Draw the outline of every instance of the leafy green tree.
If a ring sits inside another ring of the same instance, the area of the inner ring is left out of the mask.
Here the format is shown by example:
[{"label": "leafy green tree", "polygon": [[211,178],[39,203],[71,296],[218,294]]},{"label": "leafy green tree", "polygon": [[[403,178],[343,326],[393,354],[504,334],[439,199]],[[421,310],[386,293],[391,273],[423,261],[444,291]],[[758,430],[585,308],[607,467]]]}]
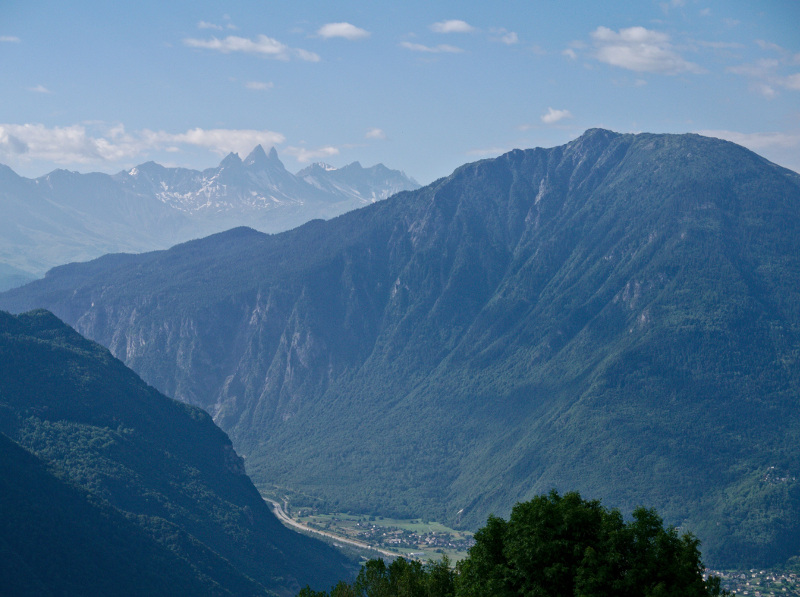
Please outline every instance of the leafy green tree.
[{"label": "leafy green tree", "polygon": [[370,560],[362,567],[356,580],[351,584],[340,582],[329,592],[317,592],[307,587],[299,593],[297,597],[455,597],[455,571],[450,567],[450,563],[446,556],[439,562],[431,561],[424,565],[418,561],[410,561],[400,557],[387,566],[382,559]]},{"label": "leafy green tree", "polygon": [[465,597],[524,595],[528,596],[629,597],[702,597],[722,594],[718,579],[704,580],[698,540],[690,534],[680,536],[674,527],[664,528],[662,519],[652,509],[640,508],[635,511],[631,522],[625,523],[619,511],[605,509],[598,500],[584,501],[577,492],[562,496],[554,492],[515,506],[508,522],[491,516],[486,526],[475,535],[476,543],[469,555],[458,567],[457,596]]},{"label": "leafy green tree", "polygon": [[514,507],[508,521],[490,515],[485,527],[478,531],[468,557],[451,570],[449,560],[424,564],[399,558],[387,566],[382,560],[371,560],[364,565],[353,585],[341,582],[328,593],[305,589],[298,597],[673,597],[709,597],[729,594],[722,590],[718,578],[704,579],[698,540],[691,534],[680,535],[674,527],[664,527],[662,518],[652,509],[638,508],[633,513],[632,520],[626,523],[618,510],[604,508],[598,500],[584,500],[576,491],[562,495],[553,491]]}]

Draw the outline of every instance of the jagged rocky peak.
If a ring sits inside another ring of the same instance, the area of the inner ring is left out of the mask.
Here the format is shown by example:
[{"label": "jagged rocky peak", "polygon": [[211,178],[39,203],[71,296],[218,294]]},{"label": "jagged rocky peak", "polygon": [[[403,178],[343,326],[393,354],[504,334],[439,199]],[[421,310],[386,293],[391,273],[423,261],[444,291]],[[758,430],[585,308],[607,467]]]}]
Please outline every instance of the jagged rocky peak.
[{"label": "jagged rocky peak", "polygon": [[222,160],[219,167],[222,168],[227,168],[241,166],[243,162],[237,153],[231,152]]},{"label": "jagged rocky peak", "polygon": [[303,178],[303,177],[317,173],[331,172],[339,170],[339,169],[329,164],[322,162],[316,162],[309,165],[301,170],[297,172],[296,176]]},{"label": "jagged rocky peak", "polygon": [[127,174],[131,176],[137,176],[143,173],[147,174],[162,173],[167,169],[165,167],[153,161],[148,161],[137,166],[127,171]]},{"label": "jagged rocky peak", "polygon": [[263,146],[259,144],[248,154],[243,163],[246,169],[255,170],[276,169],[283,170],[286,169],[278,156],[277,151],[274,146],[270,148],[269,153],[264,150]]}]

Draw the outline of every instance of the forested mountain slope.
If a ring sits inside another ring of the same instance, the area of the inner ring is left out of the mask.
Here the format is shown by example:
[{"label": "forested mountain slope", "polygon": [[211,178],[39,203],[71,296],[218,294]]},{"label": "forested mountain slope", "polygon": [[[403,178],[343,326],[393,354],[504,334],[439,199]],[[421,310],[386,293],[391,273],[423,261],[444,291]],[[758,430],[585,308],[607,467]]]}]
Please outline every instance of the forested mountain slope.
[{"label": "forested mountain slope", "polygon": [[515,502],[552,489],[576,490],[627,510],[645,503],[700,535],[709,565],[767,564],[782,561],[800,551],[800,404],[800,177],[734,144],[693,135],[623,135],[595,129],[563,147],[516,151],[466,166],[426,187],[338,217],[273,236],[240,229],[142,256],[110,255],[90,263],[56,268],[40,281],[0,296],[0,306],[16,311],[45,306],[112,351],[164,393],[205,408],[231,436],[256,483],[286,486],[326,501],[329,507],[436,518],[477,528],[491,511],[505,516]]},{"label": "forested mountain slope", "polygon": [[[171,595],[226,594],[221,588],[201,580],[188,562],[181,559],[164,546],[157,543],[135,524],[109,506],[92,502],[89,494],[55,477],[40,460],[0,433],[0,581],[5,595],[51,596],[67,594],[92,595]],[[249,587],[251,595],[259,591],[255,584]]]},{"label": "forested mountain slope", "polygon": [[[103,348],[87,340],[46,311],[35,311],[15,317],[0,311],[0,430],[39,458],[41,462],[6,440],[0,446],[4,452],[0,546],[5,565],[19,566],[21,590],[35,594],[40,583],[44,594],[98,594],[109,589],[116,594],[140,594],[291,595],[308,583],[323,587],[349,574],[345,560],[332,548],[286,529],[275,518],[250,481],[228,439],[202,410],[167,398],[148,386]],[[126,587],[113,590],[115,582]]]}]

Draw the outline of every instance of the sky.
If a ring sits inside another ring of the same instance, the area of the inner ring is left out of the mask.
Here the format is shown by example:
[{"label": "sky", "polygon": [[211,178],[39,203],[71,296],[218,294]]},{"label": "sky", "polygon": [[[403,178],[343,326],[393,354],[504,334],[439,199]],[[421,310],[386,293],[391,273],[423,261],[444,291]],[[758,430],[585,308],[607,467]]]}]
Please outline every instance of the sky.
[{"label": "sky", "polygon": [[349,0],[316,2],[169,0],[106,1],[0,0],[0,161],[27,178],[41,176],[57,168],[114,173],[147,161],[198,169],[213,167],[231,150],[244,158],[255,145],[274,146],[289,171],[296,172],[314,161],[340,167],[357,160],[366,167],[380,162],[427,184],[467,162],[499,155],[512,149],[563,145],[594,126],[621,132],[698,133],[735,141],[784,166],[800,172],[800,0],[639,0],[628,2],[508,0],[502,2]]}]

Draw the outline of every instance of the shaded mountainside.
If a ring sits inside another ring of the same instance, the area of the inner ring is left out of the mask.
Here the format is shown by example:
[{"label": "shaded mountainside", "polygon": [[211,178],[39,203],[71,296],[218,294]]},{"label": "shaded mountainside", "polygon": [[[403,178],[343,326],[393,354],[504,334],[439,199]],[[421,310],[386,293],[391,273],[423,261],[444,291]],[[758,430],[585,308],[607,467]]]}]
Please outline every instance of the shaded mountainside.
[{"label": "shaded mountainside", "polygon": [[268,155],[259,144],[243,161],[237,154],[229,154],[217,167],[199,171],[182,168],[170,168],[149,162],[111,176],[99,173],[86,174],[57,170],[36,179],[21,178],[7,167],[0,164],[0,209],[4,216],[0,223],[0,290],[41,275],[50,267],[73,261],[84,261],[107,253],[136,252],[159,249],[244,224],[266,232],[287,230],[313,219],[326,219],[387,197],[397,191],[418,188],[418,184],[404,174],[379,164],[370,168],[362,168],[357,162],[341,169],[327,167],[296,175],[287,171],[273,147]]},{"label": "shaded mountainside", "polygon": [[[225,594],[221,588],[202,581],[189,564],[145,534],[137,525],[109,506],[93,503],[86,493],[52,475],[41,461],[5,436],[0,434],[0,563],[0,581],[4,594],[45,596],[69,594],[80,595],[174,595]],[[249,591],[254,594],[258,589],[254,584]]]},{"label": "shaded mountainside", "polygon": [[[349,574],[345,560],[330,547],[286,529],[277,521],[245,473],[243,465],[226,436],[203,410],[166,398],[146,384],[105,349],[83,338],[47,311],[34,311],[15,317],[0,311],[0,430],[42,460],[4,445],[11,458],[5,461],[3,500],[10,501],[3,509],[0,547],[13,561],[17,561],[52,592],[61,594],[62,581],[82,594],[100,592],[101,583],[129,581],[132,593],[248,595],[293,594],[307,583],[323,587]],[[106,576],[106,564],[121,577]],[[139,567],[153,571],[138,576]],[[112,554],[123,542],[128,547]],[[90,554],[101,554],[94,564]]]},{"label": "shaded mountainside", "polygon": [[596,129],[560,148],[525,150],[463,166],[447,178],[340,217],[269,237],[243,228],[142,256],[109,255],[91,263],[51,269],[46,278],[0,296],[0,306],[18,311],[43,305],[106,347],[163,392],[206,409],[231,436],[256,484],[287,486],[341,509],[432,518],[477,528],[490,512],[506,516],[513,504],[551,489],[578,490],[614,507],[654,506],[671,522],[698,532],[709,565],[764,565],[784,560],[800,551],[800,404],[800,177],[734,144],[693,135],[623,135]]}]

